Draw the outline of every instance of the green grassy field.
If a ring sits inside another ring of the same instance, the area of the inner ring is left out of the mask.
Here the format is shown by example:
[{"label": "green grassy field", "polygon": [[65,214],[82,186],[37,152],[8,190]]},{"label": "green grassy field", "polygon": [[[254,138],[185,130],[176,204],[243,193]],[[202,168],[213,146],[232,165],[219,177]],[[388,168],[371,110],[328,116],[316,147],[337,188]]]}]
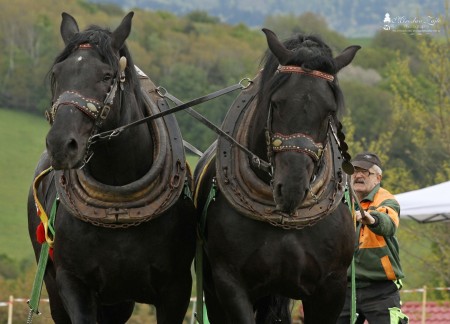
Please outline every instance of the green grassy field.
[{"label": "green grassy field", "polygon": [[0,240],[0,254],[5,254],[17,260],[32,257],[32,250],[27,231],[27,212],[26,208],[28,191],[33,178],[34,170],[38,160],[45,147],[45,136],[48,130],[49,126],[44,117],[35,116],[4,109],[0,109],[0,145],[1,149],[0,170]]}]

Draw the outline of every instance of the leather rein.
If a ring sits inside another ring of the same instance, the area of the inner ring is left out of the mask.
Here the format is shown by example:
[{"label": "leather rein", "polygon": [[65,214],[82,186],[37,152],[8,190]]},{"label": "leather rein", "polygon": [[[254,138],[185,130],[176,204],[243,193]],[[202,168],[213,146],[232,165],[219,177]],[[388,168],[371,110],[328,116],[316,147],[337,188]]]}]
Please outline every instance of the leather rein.
[{"label": "leather rein", "polygon": [[[175,103],[175,107],[147,117],[109,131],[98,133],[99,129],[110,112],[117,90],[122,91],[125,80],[125,69],[128,61],[122,56],[119,61],[119,69],[111,87],[103,103],[93,98],[87,98],[73,90],[63,92],[53,104],[50,110],[45,112],[48,122],[52,125],[60,105],[69,105],[78,109],[94,121],[95,125],[88,140],[86,153],[82,167],[88,163],[93,154],[92,145],[100,141],[109,140],[119,135],[126,129],[182,110],[186,110],[189,114],[245,152],[254,166],[273,176],[273,165],[272,161],[267,162],[261,159],[225,132],[190,107],[200,104],[236,90],[245,90],[252,82],[248,79],[242,79],[239,83],[184,103],[169,93],[162,86],[155,89],[161,97],[165,97]],[[273,152],[290,151],[295,151],[307,154],[317,163],[321,158],[323,150],[323,144],[314,142],[308,135],[298,133],[287,135],[279,133],[271,134],[270,127],[272,109],[270,106],[266,134],[269,160],[273,156]],[[297,73],[323,79],[330,82],[334,81],[334,76],[317,70],[311,70],[296,66],[287,66],[279,65],[276,73]],[[87,49],[93,47],[89,44],[80,44],[79,49]]]}]

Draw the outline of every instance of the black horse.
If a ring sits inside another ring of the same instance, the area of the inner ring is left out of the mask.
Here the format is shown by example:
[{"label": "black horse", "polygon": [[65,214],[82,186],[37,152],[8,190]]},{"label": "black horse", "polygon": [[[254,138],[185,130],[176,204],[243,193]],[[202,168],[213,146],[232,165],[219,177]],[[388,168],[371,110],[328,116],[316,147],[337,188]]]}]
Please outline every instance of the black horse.
[{"label": "black horse", "polygon": [[360,46],[350,46],[334,59],[329,48],[319,37],[299,35],[282,43],[271,30],[263,29],[269,46],[263,68],[250,87],[242,92],[229,110],[222,128],[250,151],[243,150],[221,137],[204,155],[198,164],[195,173],[196,186],[195,199],[200,217],[200,226],[204,241],[205,260],[203,270],[205,298],[209,319],[213,323],[290,323],[290,299],[303,300],[305,323],[335,323],[345,300],[346,288],[346,273],[352,258],[354,245],[354,229],[351,214],[343,199],[349,163],[347,149],[340,119],[343,107],[343,96],[338,86],[336,73],[351,62]]},{"label": "black horse", "polygon": [[[57,57],[50,72],[53,100],[48,116],[52,125],[46,139],[46,150],[39,161],[35,174],[36,178],[28,200],[29,231],[37,259],[41,249],[35,235],[52,242],[52,257],[48,263],[44,279],[49,296],[52,316],[56,323],[125,323],[132,313],[135,302],[153,304],[156,309],[158,323],[182,323],[189,304],[192,285],[191,266],[195,251],[195,210],[190,194],[189,171],[186,165],[182,139],[175,118],[171,115],[116,132],[107,132],[167,109],[167,103],[158,96],[153,83],[134,64],[125,43],[130,33],[133,14],[131,11],[113,32],[93,25],[80,33],[76,20],[67,13],[62,13],[61,34],[66,47]],[[50,209],[57,197],[59,202],[52,236],[51,227],[36,214],[50,215]],[[43,205],[43,211],[37,212],[38,205]],[[53,170],[40,174],[52,165]]]}]

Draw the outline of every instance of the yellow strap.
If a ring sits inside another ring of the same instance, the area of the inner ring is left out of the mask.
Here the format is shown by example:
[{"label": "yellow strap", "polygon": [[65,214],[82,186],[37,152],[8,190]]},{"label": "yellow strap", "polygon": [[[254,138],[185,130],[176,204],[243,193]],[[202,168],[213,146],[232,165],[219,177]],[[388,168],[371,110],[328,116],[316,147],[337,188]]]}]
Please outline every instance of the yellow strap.
[{"label": "yellow strap", "polygon": [[205,164],[198,178],[197,184],[195,188],[194,189],[194,195],[193,202],[194,200],[194,205],[197,209],[198,199],[198,194],[200,189],[200,185],[207,170],[211,162],[216,155],[217,154],[211,154],[208,161]]},{"label": "yellow strap", "polygon": [[33,195],[38,216],[40,217],[41,221],[43,224],[45,232],[45,237],[46,241],[49,245],[51,248],[53,245],[53,240],[48,234],[48,221],[49,219],[44,209],[37,196],[37,189],[40,183],[45,176],[53,170],[53,169],[54,168],[50,167],[49,168],[41,172],[35,179],[33,183]]}]

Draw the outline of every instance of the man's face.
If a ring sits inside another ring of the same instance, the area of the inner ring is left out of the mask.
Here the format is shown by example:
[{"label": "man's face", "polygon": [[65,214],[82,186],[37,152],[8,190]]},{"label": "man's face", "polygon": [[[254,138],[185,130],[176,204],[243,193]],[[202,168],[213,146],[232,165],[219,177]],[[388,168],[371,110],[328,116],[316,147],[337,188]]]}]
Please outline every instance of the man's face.
[{"label": "man's face", "polygon": [[368,170],[363,168],[355,167],[355,171],[351,177],[352,184],[354,191],[360,195],[360,196],[364,196],[368,194],[376,185],[380,183],[381,179],[381,175],[377,174],[372,168]]}]

